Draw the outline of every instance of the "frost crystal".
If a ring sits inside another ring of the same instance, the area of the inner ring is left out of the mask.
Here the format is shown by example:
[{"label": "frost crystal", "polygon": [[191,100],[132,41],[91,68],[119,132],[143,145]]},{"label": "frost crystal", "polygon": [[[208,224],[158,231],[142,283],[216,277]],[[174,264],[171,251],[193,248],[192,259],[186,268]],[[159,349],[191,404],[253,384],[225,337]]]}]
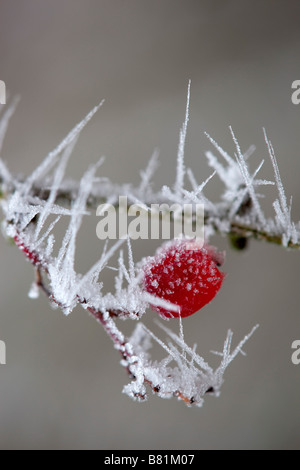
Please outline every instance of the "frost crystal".
[{"label": "frost crystal", "polygon": [[[139,323],[130,339],[130,343],[139,354],[139,358],[135,358],[134,362],[125,360],[123,364],[127,366],[135,378],[129,385],[125,386],[123,392],[140,401],[145,399],[145,383],[149,384],[157,395],[163,398],[176,397],[189,405],[203,406],[204,396],[208,394],[215,396],[219,396],[225,370],[232,361],[239,353],[243,353],[242,347],[258,327],[257,324],[252,330],[238,345],[231,353],[232,331],[229,330],[221,352],[215,353],[222,358],[219,366],[214,371],[196,351],[196,348],[190,349],[182,338],[160,323],[159,325],[167,334],[172,341],[167,345],[160,340],[148,329],[141,323]],[[160,345],[167,352],[167,357],[159,362],[152,361],[148,352],[152,346],[151,339]]]},{"label": "frost crystal", "polygon": [[[155,151],[145,171],[141,171],[141,183],[135,188],[131,184],[115,185],[107,178],[96,176],[104,160],[90,167],[78,183],[65,177],[67,164],[80,133],[100,107],[102,102],[92,110],[42,162],[27,178],[13,177],[4,162],[0,160],[0,198],[5,219],[2,228],[6,236],[11,238],[35,268],[36,279],[28,295],[36,299],[39,288],[47,295],[52,304],[68,315],[78,303],[101,324],[122,356],[122,363],[133,380],[123,391],[137,400],[145,400],[149,386],[159,397],[177,397],[189,405],[202,405],[205,394],[219,395],[225,369],[237,355],[256,328],[231,352],[232,331],[228,332],[223,348],[219,367],[214,371],[195,350],[185,343],[180,307],[173,294],[180,291],[186,308],[191,297],[206,286],[200,276],[197,284],[192,274],[195,270],[206,271],[212,286],[218,279],[216,264],[222,264],[222,255],[213,254],[214,264],[197,262],[192,257],[184,259],[174,251],[171,263],[165,263],[159,276],[150,276],[148,286],[145,290],[143,262],[134,263],[130,240],[120,240],[113,244],[104,243],[102,255],[85,274],[76,272],[75,267],[77,236],[85,217],[101,203],[118,204],[119,196],[126,196],[129,203],[137,204],[149,211],[151,204],[192,204],[194,208],[199,203],[205,206],[205,229],[206,243],[217,232],[243,240],[254,237],[292,248],[300,248],[300,224],[292,221],[291,205],[286,196],[272,145],[265,133],[267,148],[274,172],[274,182],[257,177],[264,163],[260,162],[254,171],[250,169],[249,160],[254,151],[253,147],[243,153],[234,132],[230,129],[236,150],[235,155],[230,157],[207,133],[210,142],[221,159],[210,151],[205,155],[214,172],[200,185],[191,169],[185,167],[184,152],[190,104],[190,88],[189,84],[185,119],[180,134],[177,161],[177,171],[173,187],[164,186],[155,192],[152,180],[158,165],[158,152]],[[140,322],[150,305],[162,312],[170,312],[179,322],[179,336],[161,324],[162,329],[169,339],[166,344]],[[274,217],[267,217],[261,204],[261,194],[256,191],[265,185],[275,185],[278,194],[273,203]],[[118,255],[114,292],[104,292],[101,274],[117,251]],[[203,192],[216,174],[225,186],[219,202],[210,201]],[[16,100],[6,109],[0,107],[0,152],[9,121],[17,104]],[[118,319],[139,321],[131,337],[127,339],[117,325]],[[153,343],[160,345],[167,355],[162,361],[152,361],[150,352]],[[54,232],[61,220],[68,218],[68,226],[59,247]],[[160,284],[164,275],[169,284],[162,289]],[[236,246],[244,246],[241,241]]]}]

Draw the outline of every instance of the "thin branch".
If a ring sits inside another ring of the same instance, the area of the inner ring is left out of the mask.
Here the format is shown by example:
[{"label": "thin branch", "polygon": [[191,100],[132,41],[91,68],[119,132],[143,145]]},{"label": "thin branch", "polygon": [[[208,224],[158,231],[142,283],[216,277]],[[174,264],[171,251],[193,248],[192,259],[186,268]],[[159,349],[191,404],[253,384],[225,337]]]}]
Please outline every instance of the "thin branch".
[{"label": "thin branch", "polygon": [[[227,209],[223,208],[222,213],[218,213],[218,224],[215,223],[216,217],[216,213],[205,206],[204,211],[204,222],[205,226],[213,226],[216,233],[225,234],[229,236],[234,235],[239,235],[248,239],[252,238],[277,245],[282,245],[282,238],[281,234],[277,234],[236,220],[230,220]],[[58,189],[56,193],[56,197],[53,203],[67,206],[71,206],[78,195],[78,190],[73,188],[72,190]],[[96,209],[98,206],[107,202],[107,198],[104,196],[93,195],[93,190],[87,199],[86,206],[89,209]],[[38,197],[43,201],[48,201],[51,191],[35,185],[33,189],[32,197]],[[294,242],[291,238],[285,247],[296,250],[300,249],[300,242]],[[165,215],[169,215],[171,222],[174,222],[174,211],[168,212],[165,206]],[[9,194],[2,194],[2,198],[7,199],[16,189],[16,182]],[[224,222],[229,222],[228,228],[225,232],[220,229]],[[1,195],[1,182],[3,185],[3,179],[0,172],[0,197]],[[155,201],[160,198],[160,194],[156,194]],[[118,210],[118,201],[113,206]],[[192,211],[192,216],[195,220],[196,213]],[[129,210],[130,205],[128,200],[128,205],[127,210]],[[31,223],[37,223],[34,218]],[[115,198],[118,199],[118,192]],[[211,175],[206,182],[211,179]],[[195,194],[199,193],[196,190]],[[148,203],[149,207],[152,204]]]}]

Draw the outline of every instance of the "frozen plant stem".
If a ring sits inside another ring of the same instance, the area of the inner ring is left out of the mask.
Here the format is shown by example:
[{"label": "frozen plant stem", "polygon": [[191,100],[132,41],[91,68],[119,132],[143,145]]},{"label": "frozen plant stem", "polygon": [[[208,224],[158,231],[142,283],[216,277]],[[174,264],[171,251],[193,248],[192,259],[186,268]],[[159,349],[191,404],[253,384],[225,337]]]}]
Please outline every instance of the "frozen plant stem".
[{"label": "frozen plant stem", "polygon": [[[300,246],[299,236],[291,238],[284,242],[283,237],[284,233],[280,231],[271,231],[260,228],[254,224],[247,223],[247,221],[231,220],[224,207],[217,216],[205,207],[204,220],[205,224],[217,234],[225,235],[229,237],[238,237],[262,241],[292,249],[299,250]],[[71,191],[60,188],[57,192],[55,202],[64,205],[71,205],[73,200],[77,195],[77,187],[75,181]],[[101,196],[91,193],[87,202],[87,209],[96,209],[98,206],[107,202],[105,196]],[[50,190],[37,185],[33,187],[32,195],[38,197],[42,200],[47,200],[49,196]],[[4,199],[8,197],[8,193],[1,189],[1,185],[5,185],[4,181],[0,173],[0,198]],[[115,199],[118,199],[122,192],[119,185],[115,192]],[[165,208],[165,215],[169,216],[171,221],[174,221],[174,213],[172,212],[169,214]],[[118,201],[113,205],[118,210]],[[157,193],[152,200],[157,201]],[[97,192],[100,192],[100,188],[97,188]],[[160,203],[162,204],[163,199],[160,199]],[[16,188],[11,189],[12,193]],[[195,218],[195,213],[191,215]],[[18,184],[22,182],[17,180]],[[132,192],[134,195],[134,188]],[[148,204],[151,205],[150,201]]]},{"label": "frozen plant stem", "polygon": [[[184,320],[178,311],[178,307],[165,298],[156,297],[151,289],[145,290],[143,264],[145,260],[134,263],[130,240],[127,241],[128,260],[126,264],[122,246],[125,240],[119,240],[111,245],[104,243],[102,255],[85,274],[75,272],[76,242],[78,233],[85,217],[100,204],[109,203],[117,207],[120,196],[126,196],[129,204],[137,204],[149,210],[152,204],[179,204],[183,208],[185,204],[204,204],[205,210],[206,243],[214,234],[219,233],[235,240],[236,246],[243,247],[250,237],[296,249],[300,248],[300,224],[293,221],[291,215],[291,202],[288,203],[272,145],[264,131],[267,148],[274,172],[274,181],[257,178],[264,162],[260,162],[253,171],[249,165],[249,158],[253,152],[253,147],[243,153],[234,132],[230,128],[236,151],[232,157],[207,134],[208,139],[221,158],[217,158],[213,152],[207,151],[206,156],[213,173],[199,185],[193,171],[185,165],[184,154],[190,103],[190,82],[185,117],[180,133],[175,181],[172,187],[164,186],[157,190],[153,189],[152,181],[157,167],[158,151],[154,153],[145,171],[141,172],[141,184],[136,187],[125,183],[121,185],[114,184],[107,178],[96,176],[96,172],[103,166],[103,159],[88,169],[78,183],[65,178],[67,164],[80,133],[102,104],[95,107],[42,162],[28,177],[14,177],[0,159],[0,192],[1,204],[4,215],[3,230],[6,236],[11,238],[35,268],[36,276],[30,295],[35,298],[39,289],[46,295],[55,308],[60,308],[67,316],[78,304],[88,311],[104,329],[121,355],[121,363],[126,369],[131,379],[130,383],[124,387],[124,392],[135,400],[142,401],[147,398],[147,388],[160,397],[165,398],[177,397],[189,405],[202,406],[205,395],[219,396],[225,370],[242,349],[246,341],[252,336],[257,326],[231,351],[232,331],[228,331],[222,351],[217,353],[221,358],[219,367],[213,369],[196,351],[196,347],[191,348],[185,343]],[[179,335],[160,323],[161,331],[167,335],[167,341],[160,339],[140,322],[150,305],[160,311],[177,312],[171,322],[179,327]],[[114,292],[104,292],[101,275],[115,253],[118,253]],[[269,185],[276,186],[277,194],[272,207],[273,217],[265,215],[257,188]],[[210,201],[203,192],[216,174],[225,186],[218,202]],[[3,112],[0,121],[0,151],[8,124],[17,103],[13,102],[11,106]],[[138,323],[131,336],[127,338],[116,324],[122,320],[134,320]],[[54,232],[61,219],[67,219],[69,223],[60,247],[55,239]],[[154,344],[159,345],[166,355],[160,362],[151,359],[151,349]]]}]

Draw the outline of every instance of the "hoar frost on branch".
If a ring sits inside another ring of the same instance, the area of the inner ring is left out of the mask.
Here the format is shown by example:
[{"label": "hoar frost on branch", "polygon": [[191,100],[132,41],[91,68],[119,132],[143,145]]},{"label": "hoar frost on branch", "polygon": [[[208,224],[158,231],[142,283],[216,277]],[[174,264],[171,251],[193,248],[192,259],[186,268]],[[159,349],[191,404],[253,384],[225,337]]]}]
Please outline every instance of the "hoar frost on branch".
[{"label": "hoar frost on branch", "polygon": [[[196,351],[196,345],[192,349],[184,342],[183,321],[178,311],[178,306],[147,291],[143,284],[143,262],[134,263],[130,242],[127,238],[127,263],[122,246],[126,240],[119,240],[109,247],[105,242],[101,258],[83,275],[75,272],[76,239],[84,218],[101,203],[118,204],[119,196],[127,196],[129,202],[150,210],[150,204],[158,203],[194,204],[205,204],[205,232],[207,240],[217,232],[229,236],[237,247],[244,247],[248,238],[253,237],[293,248],[300,248],[300,224],[291,220],[291,202],[287,201],[272,145],[264,131],[265,140],[274,171],[274,181],[259,179],[258,174],[263,165],[263,160],[254,171],[250,172],[248,161],[254,150],[253,146],[244,154],[232,129],[230,129],[236,149],[234,157],[230,156],[207,134],[208,138],[219,155],[219,159],[210,151],[206,153],[209,165],[214,171],[207,180],[199,185],[191,169],[185,167],[184,152],[189,113],[190,89],[189,85],[185,120],[181,129],[178,150],[176,179],[173,187],[163,186],[158,192],[153,190],[152,179],[157,167],[158,153],[154,153],[145,171],[141,172],[141,182],[137,188],[129,184],[115,185],[107,178],[96,177],[96,173],[103,164],[103,159],[89,168],[78,183],[64,178],[67,164],[80,133],[101,106],[103,101],[91,111],[42,162],[27,178],[13,177],[4,162],[0,160],[1,205],[5,217],[2,226],[6,236],[12,238],[35,268],[36,278],[29,294],[33,299],[41,289],[48,297],[52,304],[68,314],[79,304],[91,314],[104,328],[122,357],[121,363],[127,370],[132,382],[124,387],[124,392],[138,401],[147,399],[147,387],[162,398],[178,397],[187,404],[201,406],[206,393],[219,396],[225,370],[238,353],[243,353],[243,346],[253,333],[257,326],[231,351],[232,331],[228,331],[222,351],[217,353],[221,357],[219,366],[214,371]],[[175,333],[160,322],[159,326],[168,337],[168,343],[164,342],[148,329],[140,320],[150,305],[162,310],[175,311],[180,333]],[[264,214],[257,189],[266,185],[275,185],[279,193],[273,204],[275,213],[273,218],[267,218]],[[119,252],[117,272],[115,279],[115,292],[104,293],[100,275],[116,251]],[[216,174],[225,186],[220,202],[214,203],[204,195],[204,188]],[[9,121],[17,104],[16,99],[8,109],[1,108],[2,116],[0,122],[0,153]],[[60,220],[69,217],[69,223],[60,247],[54,255],[55,239],[53,232]],[[117,319],[139,320],[131,337],[127,338],[117,326]],[[153,344],[159,344],[167,354],[162,361],[152,361],[150,351]]]}]

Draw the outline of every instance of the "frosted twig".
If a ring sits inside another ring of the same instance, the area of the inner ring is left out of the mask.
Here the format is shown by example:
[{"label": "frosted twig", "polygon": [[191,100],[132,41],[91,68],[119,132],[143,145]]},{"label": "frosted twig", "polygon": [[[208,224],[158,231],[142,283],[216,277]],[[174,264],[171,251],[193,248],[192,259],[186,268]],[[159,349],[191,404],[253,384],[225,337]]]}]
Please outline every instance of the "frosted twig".
[{"label": "frosted twig", "polygon": [[[197,222],[195,206],[199,203],[204,204],[204,218],[207,242],[216,232],[226,235],[231,239],[245,240],[252,237],[291,248],[300,249],[300,223],[293,222],[291,212],[292,200],[288,201],[280,175],[273,148],[264,130],[265,140],[274,171],[275,182],[258,177],[263,165],[263,160],[250,169],[249,158],[254,152],[253,146],[243,154],[235,133],[230,129],[237,153],[233,158],[207,134],[210,142],[221,157],[221,161],[210,151],[206,153],[208,163],[213,169],[213,173],[199,184],[192,169],[186,169],[184,155],[190,104],[190,86],[189,82],[185,118],[179,137],[175,183],[172,189],[166,186],[155,190],[153,180],[154,173],[158,165],[158,151],[155,151],[145,171],[141,172],[141,183],[135,187],[131,184],[114,184],[106,177],[95,176],[104,159],[89,168],[78,182],[67,179],[65,175],[70,155],[81,132],[100,107],[102,102],[86,115],[27,178],[11,175],[6,165],[0,159],[0,197],[4,218],[3,228],[6,236],[11,238],[35,268],[35,281],[30,292],[31,297],[36,297],[39,288],[53,304],[69,315],[78,304],[88,311],[103,327],[122,357],[122,364],[129,373],[132,382],[124,387],[124,392],[133,398],[141,401],[146,399],[149,386],[155,394],[163,398],[177,397],[187,404],[201,406],[206,394],[219,395],[225,370],[239,353],[243,354],[242,348],[255,331],[257,326],[231,352],[232,332],[228,331],[222,352],[216,353],[222,358],[219,367],[214,370],[196,350],[196,346],[187,346],[179,306],[147,292],[143,284],[144,275],[143,262],[135,263],[130,238],[127,238],[127,263],[121,246],[125,240],[118,240],[113,244],[104,243],[102,254],[84,274],[76,272],[77,237],[85,217],[91,215],[89,211],[101,204],[112,204],[117,208],[120,196],[127,196],[128,206],[134,202],[151,214],[151,204],[160,204],[167,208],[169,204],[175,202],[183,208],[186,203],[191,203],[193,221]],[[161,330],[167,335],[167,341],[162,340],[139,321],[150,306],[162,308],[179,315],[179,335],[160,323]],[[268,217],[262,207],[257,188],[275,184],[278,193],[271,207],[273,216]],[[218,202],[213,202],[204,193],[208,185],[214,181],[217,175],[225,187]],[[0,152],[9,120],[16,106],[16,100],[0,118]],[[106,292],[101,273],[108,267],[116,271],[114,286],[116,292]],[[137,327],[128,339],[116,324],[121,320],[137,320]],[[58,247],[54,231],[65,217],[69,221],[61,243]],[[161,346],[166,357],[159,361],[153,361],[150,352],[153,342]],[[118,253],[117,267],[112,266],[113,256]],[[173,221],[175,216],[171,209],[165,209]],[[242,247],[246,244],[236,242],[236,246]]]}]

